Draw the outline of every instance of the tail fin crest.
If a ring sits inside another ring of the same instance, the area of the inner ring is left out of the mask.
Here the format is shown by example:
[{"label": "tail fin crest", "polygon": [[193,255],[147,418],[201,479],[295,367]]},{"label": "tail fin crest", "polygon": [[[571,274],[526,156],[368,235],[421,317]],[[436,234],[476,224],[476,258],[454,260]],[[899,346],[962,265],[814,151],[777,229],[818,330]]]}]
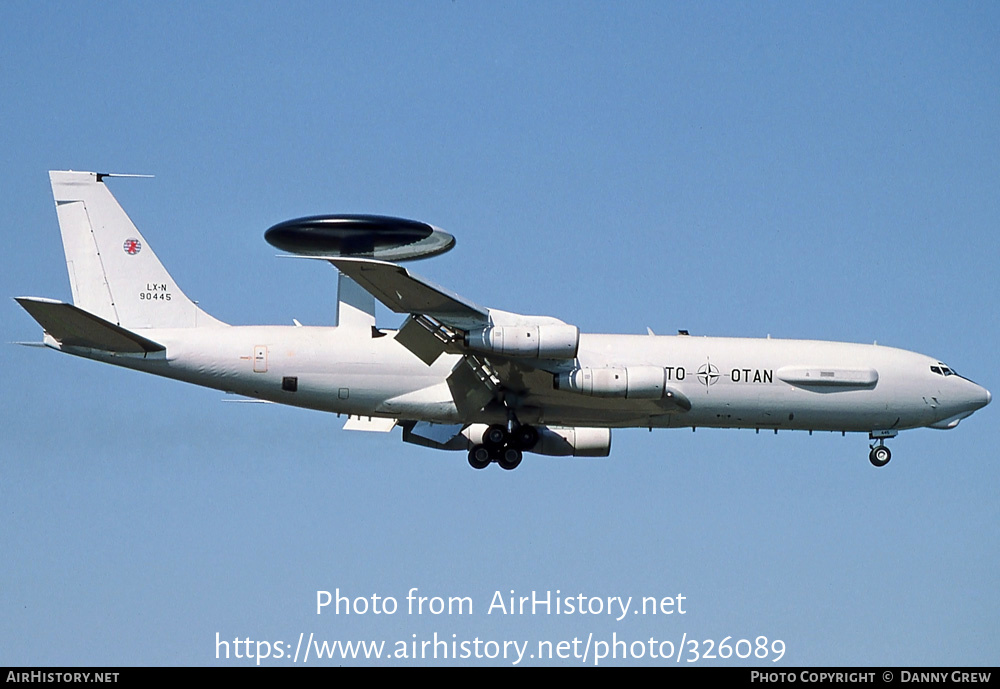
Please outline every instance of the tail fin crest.
[{"label": "tail fin crest", "polygon": [[128,329],[216,326],[225,325],[202,310],[182,292],[104,183],[106,175],[90,172],[52,171],[50,177],[64,248],[74,305],[109,322]]}]

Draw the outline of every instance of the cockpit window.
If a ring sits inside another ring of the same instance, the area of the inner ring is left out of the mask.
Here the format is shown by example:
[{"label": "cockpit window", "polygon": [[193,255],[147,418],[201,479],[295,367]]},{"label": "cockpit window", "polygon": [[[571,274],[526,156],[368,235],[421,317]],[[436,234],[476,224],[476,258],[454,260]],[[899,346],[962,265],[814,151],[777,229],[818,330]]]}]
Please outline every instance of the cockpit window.
[{"label": "cockpit window", "polygon": [[930,368],[932,372],[940,375],[944,375],[943,374],[941,370],[940,367],[936,366],[931,366]]},{"label": "cockpit window", "polygon": [[939,375],[946,376],[958,375],[954,370],[949,367],[939,363],[939,365],[932,365],[930,368],[932,372]]}]

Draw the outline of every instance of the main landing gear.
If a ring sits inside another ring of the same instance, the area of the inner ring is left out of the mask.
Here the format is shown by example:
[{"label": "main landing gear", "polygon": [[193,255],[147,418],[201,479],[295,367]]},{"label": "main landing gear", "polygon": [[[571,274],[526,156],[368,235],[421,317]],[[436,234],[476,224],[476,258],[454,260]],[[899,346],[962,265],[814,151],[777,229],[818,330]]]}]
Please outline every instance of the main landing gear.
[{"label": "main landing gear", "polygon": [[523,452],[529,450],[534,447],[538,440],[538,431],[534,427],[526,425],[517,425],[510,432],[506,426],[499,424],[495,424],[488,427],[482,438],[482,444],[474,445],[469,453],[468,459],[471,466],[476,469],[483,469],[493,462],[498,463],[500,467],[506,470],[513,470],[521,463]]}]

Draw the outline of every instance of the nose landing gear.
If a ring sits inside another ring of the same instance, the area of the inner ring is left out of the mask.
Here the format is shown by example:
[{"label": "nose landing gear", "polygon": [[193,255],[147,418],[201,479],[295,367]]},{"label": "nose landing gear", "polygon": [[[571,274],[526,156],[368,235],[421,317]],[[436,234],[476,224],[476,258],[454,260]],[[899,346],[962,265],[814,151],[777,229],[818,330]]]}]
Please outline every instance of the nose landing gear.
[{"label": "nose landing gear", "polygon": [[885,439],[895,437],[898,431],[892,430],[885,430],[883,431],[872,431],[869,435],[870,440],[877,440],[877,444],[873,442],[870,446],[870,450],[869,459],[872,465],[879,467],[885,466],[891,460],[891,453],[888,447],[884,445]]},{"label": "nose landing gear", "polygon": [[871,450],[869,455],[869,459],[872,465],[879,467],[885,466],[891,459],[891,453],[888,447],[884,446],[883,442],[880,438],[879,444],[871,446]]}]

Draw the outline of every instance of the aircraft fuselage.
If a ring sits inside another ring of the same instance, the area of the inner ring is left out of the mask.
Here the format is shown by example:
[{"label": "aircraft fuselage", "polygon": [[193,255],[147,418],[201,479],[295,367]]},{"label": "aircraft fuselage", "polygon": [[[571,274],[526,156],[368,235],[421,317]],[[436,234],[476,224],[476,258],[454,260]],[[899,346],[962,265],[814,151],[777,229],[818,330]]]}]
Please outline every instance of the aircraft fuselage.
[{"label": "aircraft fuselage", "polygon": [[[64,352],[261,400],[348,415],[346,429],[386,431],[399,424],[403,441],[441,450],[468,450],[470,466],[481,469],[496,461],[505,470],[519,466],[523,452],[554,456],[608,456],[613,428],[701,427],[846,431],[869,433],[872,465],[884,466],[892,455],[883,441],[902,430],[919,427],[950,428],[991,401],[989,392],[930,357],[890,347],[821,341],[640,335],[581,334],[578,327],[550,316],[525,315],[482,306],[393,263],[442,252],[455,243],[451,235],[424,223],[383,216],[342,215],[305,217],[273,226],[264,236],[278,246],[332,264],[338,271],[337,327],[230,326],[206,312],[185,295],[106,186],[106,173],[52,170],[50,178],[73,298],[72,303],[39,297],[16,297],[18,303],[43,327],[45,345]],[[406,319],[398,331],[378,329],[375,316],[375,301]]]},{"label": "aircraft fuselage", "polygon": [[[900,430],[933,425],[971,413],[988,402],[989,392],[961,376],[932,373],[936,360],[920,354],[885,346],[807,340],[582,334],[576,365],[592,369],[662,367],[668,388],[690,401],[690,410],[665,407],[660,400],[594,395],[559,389],[544,379],[554,374],[540,370],[530,374],[536,378],[515,401],[521,421],[572,426],[639,427],[717,427],[849,431]],[[329,412],[445,423],[493,423],[504,420],[488,406],[474,419],[460,413],[446,381],[462,356],[444,353],[429,366],[396,341],[392,330],[377,338],[366,330],[332,327],[234,326],[196,329],[151,329],[137,332],[166,346],[166,351],[147,354],[111,354],[97,350],[63,347],[63,351],[134,369],[258,399]],[[860,372],[868,372],[869,378],[856,379]]]}]

